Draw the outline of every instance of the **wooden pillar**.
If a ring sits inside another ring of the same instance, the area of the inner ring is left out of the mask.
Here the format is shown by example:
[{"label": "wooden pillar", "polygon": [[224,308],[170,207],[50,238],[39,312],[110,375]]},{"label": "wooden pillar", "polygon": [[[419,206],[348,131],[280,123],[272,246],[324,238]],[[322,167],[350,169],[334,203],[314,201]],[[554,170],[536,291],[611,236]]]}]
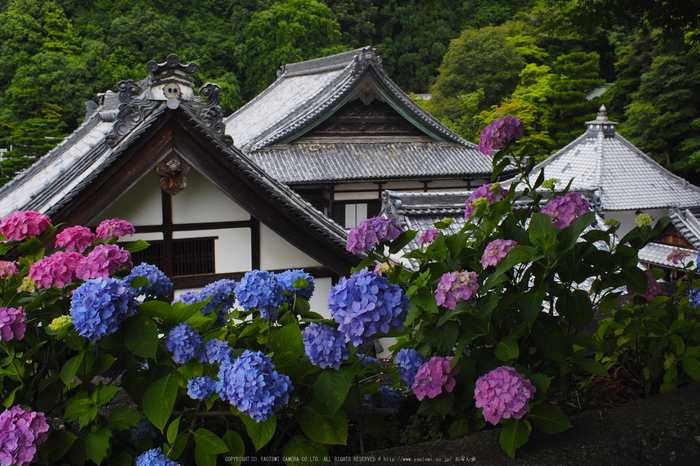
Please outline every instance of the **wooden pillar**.
[{"label": "wooden pillar", "polygon": [[161,191],[162,197],[162,227],[163,235],[164,257],[164,272],[167,277],[173,277],[173,226],[172,203],[172,196],[164,191]]},{"label": "wooden pillar", "polygon": [[260,224],[259,220],[251,216],[251,224],[250,228],[251,234],[251,270],[259,270],[261,262],[261,241]]}]

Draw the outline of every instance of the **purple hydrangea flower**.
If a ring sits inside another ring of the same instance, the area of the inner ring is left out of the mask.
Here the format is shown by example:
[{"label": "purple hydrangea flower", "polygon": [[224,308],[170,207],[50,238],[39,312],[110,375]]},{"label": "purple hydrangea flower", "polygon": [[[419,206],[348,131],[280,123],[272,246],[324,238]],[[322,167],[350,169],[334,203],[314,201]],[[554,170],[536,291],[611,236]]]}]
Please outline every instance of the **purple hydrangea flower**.
[{"label": "purple hydrangea flower", "polygon": [[78,272],[84,264],[85,258],[80,254],[76,252],[68,252],[58,251],[50,256],[41,259],[30,265],[30,270],[28,276],[41,287],[48,289],[54,286],[61,288],[71,283],[78,278]]},{"label": "purple hydrangea flower", "polygon": [[186,291],[188,292],[181,293],[178,297],[173,300],[173,304],[177,302],[181,302],[185,304],[185,305],[189,305],[195,302],[200,302],[200,293],[195,291]]},{"label": "purple hydrangea flower", "polygon": [[270,357],[260,352],[253,352],[247,349],[240,357],[231,362],[223,363],[218,373],[219,382],[216,389],[221,398],[230,402],[242,413],[249,416],[257,422],[264,421],[275,414],[288,403],[290,394],[294,389],[288,376],[284,374],[280,374],[275,370]]},{"label": "purple hydrangea flower", "polygon": [[284,301],[284,295],[282,286],[274,273],[262,270],[254,270],[245,274],[236,288],[236,294],[240,306],[248,312],[255,308],[260,312],[262,317],[269,321],[274,321],[276,316],[277,310]]},{"label": "purple hydrangea flower", "polygon": [[394,241],[402,232],[402,228],[395,220],[383,217],[375,217],[363,221],[356,227],[351,229],[348,235],[346,250],[356,254],[371,250],[374,246],[383,242]]},{"label": "purple hydrangea flower", "polygon": [[17,269],[15,263],[10,261],[0,261],[0,279],[4,279],[6,277],[14,275],[17,273]]},{"label": "purple hydrangea flower", "polygon": [[567,227],[572,223],[583,215],[591,210],[589,202],[583,198],[581,194],[577,192],[570,192],[563,196],[553,199],[541,209],[541,212],[550,216],[552,220],[553,229],[562,229]]},{"label": "purple hydrangea flower", "polygon": [[139,456],[135,460],[135,466],[180,466],[178,463],[162,454],[162,450],[161,447],[147,451]]},{"label": "purple hydrangea flower", "polygon": [[344,278],[330,290],[328,303],[331,313],[332,319],[339,323],[338,331],[346,334],[346,341],[352,341],[354,346],[358,346],[371,340],[376,335],[385,334],[392,330],[402,331],[409,305],[408,300],[399,286],[390,284],[387,279],[365,269],[355,273],[349,278]]},{"label": "purple hydrangea flower", "polygon": [[0,464],[22,466],[30,464],[34,459],[37,453],[39,445],[47,439],[49,426],[43,413],[24,409],[19,406],[14,406],[0,414]]},{"label": "purple hydrangea flower", "polygon": [[482,408],[485,420],[495,425],[503,418],[521,419],[529,410],[529,401],[533,399],[536,389],[529,380],[519,373],[512,367],[503,366],[481,376],[477,381],[474,396],[477,408]]},{"label": "purple hydrangea flower", "polygon": [[233,349],[229,346],[227,342],[215,338],[207,341],[203,346],[198,355],[198,361],[201,363],[208,363],[210,364],[227,362],[231,360],[231,356]]},{"label": "purple hydrangea flower", "polygon": [[442,277],[437,289],[436,296],[437,304],[455,310],[457,301],[461,299],[467,300],[478,290],[479,286],[477,279],[477,274],[474,272],[462,271],[458,272],[445,273]]},{"label": "purple hydrangea flower", "polygon": [[374,396],[367,394],[366,398],[370,403],[373,406],[380,408],[392,409],[395,415],[397,414],[401,406],[403,400],[400,392],[396,389],[385,385],[381,385]]},{"label": "purple hydrangea flower", "polygon": [[211,377],[206,376],[202,377],[195,377],[189,380],[187,384],[188,396],[193,399],[200,400],[205,400],[212,396],[216,390],[217,382]]},{"label": "purple hydrangea flower", "polygon": [[133,235],[135,231],[134,225],[125,220],[116,218],[112,219],[108,219],[101,222],[98,226],[96,230],[97,237],[104,239],[115,238],[119,238],[128,235]]},{"label": "purple hydrangea flower", "polygon": [[524,134],[524,126],[520,119],[516,117],[508,116],[499,119],[486,126],[480,134],[479,149],[484,155],[491,155],[493,151],[501,148],[504,143],[512,139],[521,139]]},{"label": "purple hydrangea flower", "polygon": [[421,366],[428,360],[425,357],[413,348],[403,348],[398,353],[394,359],[395,364],[398,365],[400,379],[402,380],[408,390],[412,386],[416,375],[420,366]]},{"label": "purple hydrangea flower", "polygon": [[357,355],[360,361],[362,369],[366,369],[368,366],[368,364],[372,364],[377,366],[381,368],[383,367],[381,361],[373,357],[364,355],[363,353],[357,353]]},{"label": "purple hydrangea flower", "polygon": [[157,436],[154,425],[152,423],[146,416],[138,422],[136,426],[132,426],[129,430],[130,436],[130,440],[134,445],[138,446],[145,437],[149,436],[154,439]]},{"label": "purple hydrangea flower", "polygon": [[418,241],[419,246],[422,246],[424,244],[428,244],[432,243],[439,234],[439,231],[435,229],[428,229],[421,234]]},{"label": "purple hydrangea flower", "polygon": [[167,336],[164,346],[165,350],[173,352],[173,360],[180,364],[185,364],[194,358],[202,345],[202,336],[186,322],[180,324],[172,329]]},{"label": "purple hydrangea flower", "polygon": [[676,265],[683,262],[684,259],[690,255],[690,252],[686,250],[675,249],[670,253],[669,253],[667,257],[667,261],[669,261]]},{"label": "purple hydrangea flower", "polygon": [[49,217],[40,213],[32,211],[16,211],[11,214],[0,221],[0,234],[5,236],[5,242],[12,240],[19,241],[36,236],[42,233],[50,223]]},{"label": "purple hydrangea flower", "polygon": [[661,293],[661,288],[651,272],[646,270],[646,272],[648,279],[647,294],[640,294],[631,290],[630,288],[627,288],[627,292],[634,295],[643,296],[648,301],[650,301]]},{"label": "purple hydrangea flower", "polygon": [[130,274],[123,280],[129,284],[136,276],[144,277],[148,279],[150,283],[134,290],[140,295],[144,295],[148,297],[165,297],[169,296],[173,288],[173,284],[163,272],[154,265],[143,263],[133,268]]},{"label": "purple hydrangea flower", "polygon": [[111,278],[89,280],[76,289],[72,298],[71,319],[79,335],[83,336],[94,342],[106,335],[116,332],[121,324],[129,317],[133,316],[138,303],[134,297],[132,288],[122,280]]},{"label": "purple hydrangea flower", "polygon": [[448,392],[452,392],[456,384],[454,377],[459,371],[459,365],[450,370],[450,362],[454,357],[446,357],[435,356],[419,367],[411,388],[419,400],[423,400],[425,396],[432,399],[439,395],[444,389]]},{"label": "purple hydrangea flower", "polygon": [[481,261],[482,267],[494,266],[501,260],[506,257],[507,253],[512,249],[518,245],[514,240],[508,240],[496,239],[488,244],[485,249]]},{"label": "purple hydrangea flower", "polygon": [[480,199],[487,199],[479,202],[488,202],[489,205],[507,198],[508,191],[500,187],[496,184],[488,184],[479,187],[470,195],[466,202],[465,214],[465,218],[469,220],[476,208],[474,204],[478,204]]},{"label": "purple hydrangea flower", "polygon": [[303,330],[302,337],[306,354],[312,364],[317,365],[323,368],[330,367],[334,369],[340,369],[341,364],[348,359],[349,351],[343,334],[331,326],[324,324],[319,325],[315,323],[311,323]]},{"label": "purple hydrangea flower", "polygon": [[101,244],[97,246],[87,255],[82,263],[77,267],[76,272],[77,277],[84,280],[92,278],[106,278],[113,273],[122,268],[127,267],[132,267],[131,256],[127,250],[123,249],[116,245]]},{"label": "purple hydrangea flower", "polygon": [[82,226],[75,226],[64,229],[61,233],[56,235],[55,247],[65,247],[67,251],[75,251],[81,253],[86,249],[92,245],[96,237],[91,231],[90,229]]},{"label": "purple hydrangea flower", "polygon": [[[293,304],[295,295],[307,301],[311,300],[315,287],[315,285],[312,276],[303,270],[296,269],[294,270],[287,270],[277,275],[277,277],[284,290],[292,294],[285,296],[285,300],[291,305]],[[292,284],[300,278],[304,278],[308,282],[308,286],[304,288],[296,288]]]},{"label": "purple hydrangea flower", "polygon": [[26,328],[26,314],[22,308],[10,308],[0,307],[0,341],[9,341],[14,339],[18,340],[22,340],[24,336]]},{"label": "purple hydrangea flower", "polygon": [[212,297],[208,303],[203,307],[201,311],[204,315],[208,315],[213,311],[217,310],[217,319],[214,325],[218,327],[222,326],[224,321],[224,317],[230,310],[234,306],[236,298],[235,292],[236,284],[235,280],[223,279],[206,285],[200,292],[197,301],[203,301],[210,296]]}]

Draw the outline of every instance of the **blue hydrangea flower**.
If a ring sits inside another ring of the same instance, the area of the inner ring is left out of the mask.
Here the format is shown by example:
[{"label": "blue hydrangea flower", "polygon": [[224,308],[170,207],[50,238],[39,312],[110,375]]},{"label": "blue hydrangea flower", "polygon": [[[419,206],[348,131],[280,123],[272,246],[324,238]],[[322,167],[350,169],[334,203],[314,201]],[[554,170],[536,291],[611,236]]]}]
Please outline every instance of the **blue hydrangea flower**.
[{"label": "blue hydrangea flower", "polygon": [[330,325],[311,323],[303,331],[302,336],[306,355],[313,364],[318,365],[323,368],[330,367],[335,369],[339,369],[342,363],[348,359],[349,352],[344,335]]},{"label": "blue hydrangea flower", "polygon": [[290,392],[294,389],[288,376],[279,373],[275,370],[270,357],[260,352],[253,352],[247,349],[240,357],[231,362],[223,362],[218,373],[219,382],[216,389],[221,398],[230,402],[241,412],[258,422],[264,421],[275,414],[288,403]]},{"label": "blue hydrangea flower", "polygon": [[380,408],[385,408],[392,409],[395,415],[397,414],[401,406],[403,400],[400,392],[396,389],[383,384],[378,389],[375,396],[369,395],[365,396],[372,406]]},{"label": "blue hydrangea flower", "polygon": [[162,454],[162,450],[159,446],[159,448],[153,449],[146,452],[137,457],[135,461],[135,466],[181,466],[176,462]]},{"label": "blue hydrangea flower", "polygon": [[361,367],[362,369],[366,369],[368,364],[373,364],[379,366],[380,368],[382,367],[382,363],[377,359],[370,356],[365,356],[365,355],[361,353],[356,353],[359,358],[361,363]]},{"label": "blue hydrangea flower", "polygon": [[164,348],[168,351],[173,352],[173,360],[178,363],[185,364],[191,360],[198,352],[202,344],[202,336],[195,330],[186,323],[181,323],[170,331],[165,341]]},{"label": "blue hydrangea flower", "polygon": [[121,279],[109,278],[89,280],[76,289],[71,301],[71,320],[79,335],[87,338],[94,342],[104,336],[116,332],[123,321],[135,314],[135,310],[138,304],[134,297],[132,288]]},{"label": "blue hydrangea flower", "polygon": [[187,387],[188,391],[187,392],[190,398],[198,400],[207,400],[216,390],[216,381],[211,377],[206,376],[200,377],[195,376],[187,382]]},{"label": "blue hydrangea flower", "polygon": [[692,288],[689,291],[689,295],[688,300],[691,305],[693,308],[697,308],[700,304],[700,290]]},{"label": "blue hydrangea flower", "polygon": [[398,285],[391,285],[387,279],[366,269],[355,273],[349,278],[344,278],[331,289],[328,302],[332,318],[340,324],[338,330],[346,334],[346,338],[356,346],[369,342],[373,337],[385,334],[392,330],[402,331],[407,312],[409,306],[408,299]]},{"label": "blue hydrangea flower", "polygon": [[394,359],[395,364],[398,365],[400,378],[404,383],[408,390],[412,386],[417,373],[420,366],[427,362],[427,358],[414,349],[412,348],[403,348],[398,353]]},{"label": "blue hydrangea flower", "polygon": [[208,315],[218,308],[218,316],[214,325],[220,327],[223,323],[223,318],[230,310],[234,306],[236,298],[235,293],[236,282],[233,280],[223,279],[209,284],[203,288],[199,294],[197,301],[204,301],[207,297],[212,296],[211,300],[203,307],[201,311],[204,315]]},{"label": "blue hydrangea flower", "polygon": [[147,417],[144,417],[134,426],[129,429],[130,435],[130,440],[134,445],[138,446],[143,439],[148,436],[155,439],[156,435],[155,427]]},{"label": "blue hydrangea flower", "polygon": [[[285,296],[285,300],[291,305],[293,304],[295,295],[308,301],[311,299],[315,288],[313,277],[303,270],[296,269],[294,270],[287,270],[277,275],[277,277],[284,290],[292,294]],[[298,288],[293,286],[292,284],[300,278],[304,278],[308,282],[308,286],[304,288]]]},{"label": "blue hydrangea flower", "polygon": [[228,362],[231,360],[231,356],[233,349],[229,346],[227,342],[217,339],[211,339],[204,344],[198,355],[198,361],[201,363],[208,363],[210,364]]},{"label": "blue hydrangea flower", "polygon": [[284,301],[283,289],[282,286],[274,273],[262,270],[254,270],[245,274],[236,287],[236,296],[241,307],[247,311],[256,309],[261,313],[262,317],[269,321],[274,321],[276,316],[277,310]]},{"label": "blue hydrangea flower", "polygon": [[153,265],[145,263],[141,264],[133,268],[130,274],[123,280],[129,284],[136,276],[145,277],[151,282],[149,284],[135,289],[138,295],[144,295],[148,297],[165,297],[169,296],[173,289],[173,284],[163,272]]},{"label": "blue hydrangea flower", "polygon": [[200,302],[200,293],[193,291],[188,291],[181,294],[173,300],[173,304],[177,302],[181,302],[185,304],[185,305],[189,305],[195,302]]}]

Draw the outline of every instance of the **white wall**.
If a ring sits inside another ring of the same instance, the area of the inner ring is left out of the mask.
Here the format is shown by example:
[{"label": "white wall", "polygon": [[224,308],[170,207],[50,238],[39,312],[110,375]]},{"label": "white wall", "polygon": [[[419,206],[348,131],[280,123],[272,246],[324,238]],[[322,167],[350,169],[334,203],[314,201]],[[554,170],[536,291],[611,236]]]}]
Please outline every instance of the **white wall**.
[{"label": "white wall", "polygon": [[196,171],[192,170],[186,175],[188,181],[186,189],[173,197],[173,224],[230,221],[245,221],[250,219],[249,213],[239,205],[234,202]]},{"label": "white wall", "polygon": [[144,176],[139,182],[116,201],[90,226],[95,227],[103,220],[107,219],[116,218],[128,221],[134,225],[162,225],[162,204],[161,189],[159,183],[160,176],[155,171],[151,171]]},{"label": "white wall", "polygon": [[260,264],[262,269],[290,269],[317,266],[322,265],[310,257],[278,235],[266,226],[261,224],[261,262]]},{"label": "white wall", "polygon": [[[625,211],[605,211],[605,221],[612,219],[618,220],[621,224],[618,230],[618,236],[622,237],[623,236],[635,227],[634,219],[635,220],[639,214],[634,211],[629,210]],[[654,220],[655,223],[660,218],[668,215],[668,209],[651,209],[642,211],[639,213],[645,213],[650,215]]]}]

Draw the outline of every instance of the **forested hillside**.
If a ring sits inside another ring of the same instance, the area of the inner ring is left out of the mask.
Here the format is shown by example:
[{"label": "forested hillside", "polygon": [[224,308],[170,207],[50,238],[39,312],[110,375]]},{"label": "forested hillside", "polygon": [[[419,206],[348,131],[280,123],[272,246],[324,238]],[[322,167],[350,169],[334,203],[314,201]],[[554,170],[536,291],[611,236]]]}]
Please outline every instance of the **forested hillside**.
[{"label": "forested hillside", "polygon": [[[426,108],[460,134],[475,142],[482,126],[503,115],[515,115],[527,122],[529,138],[543,157],[567,144],[583,131],[583,121],[593,118],[601,103],[607,104],[610,118],[622,122],[620,132],[662,164],[699,185],[700,133],[700,54],[697,7],[691,3],[683,9],[658,11],[653,0],[580,0],[576,3],[556,0],[286,0],[204,0],[197,2],[181,0],[3,0],[0,4],[0,148],[13,148],[3,155],[1,185],[41,156],[79,125],[85,113],[84,103],[126,79],[140,79],[146,76],[145,64],[152,59],[162,62],[169,53],[177,53],[182,61],[199,63],[198,85],[212,80],[222,86],[224,113],[229,114],[272,83],[279,66],[372,44],[379,49],[387,74],[407,92],[434,94]],[[585,94],[604,83],[616,83],[601,97],[588,102]]]}]

